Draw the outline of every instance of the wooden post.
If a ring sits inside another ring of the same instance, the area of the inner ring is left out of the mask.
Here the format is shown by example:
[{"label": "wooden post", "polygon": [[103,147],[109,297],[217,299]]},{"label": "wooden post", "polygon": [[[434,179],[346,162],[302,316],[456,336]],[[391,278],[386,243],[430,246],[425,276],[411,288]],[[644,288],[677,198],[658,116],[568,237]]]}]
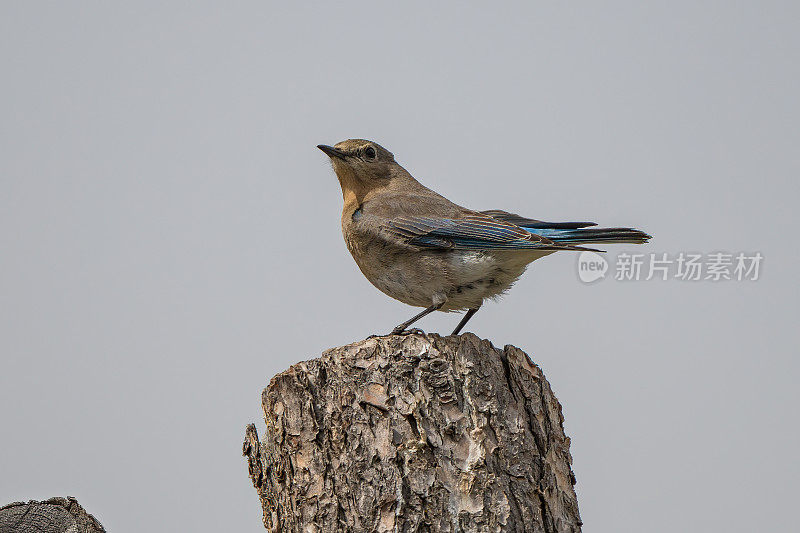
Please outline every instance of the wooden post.
[{"label": "wooden post", "polygon": [[510,345],[501,350],[471,334],[447,336],[411,334],[373,338],[324,352],[321,358],[299,363],[273,378],[261,397],[268,431],[260,443],[254,425],[248,426],[243,451],[248,460],[250,475],[261,501],[266,529],[276,532],[579,532],[581,528],[569,450],[569,438],[564,435],[561,407],[540,369],[520,350]]}]

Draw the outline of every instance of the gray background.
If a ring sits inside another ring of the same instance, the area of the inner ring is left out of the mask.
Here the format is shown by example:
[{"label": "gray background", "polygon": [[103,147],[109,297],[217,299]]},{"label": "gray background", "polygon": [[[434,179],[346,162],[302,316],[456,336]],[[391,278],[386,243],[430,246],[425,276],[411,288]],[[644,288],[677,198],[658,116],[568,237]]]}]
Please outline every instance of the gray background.
[{"label": "gray background", "polygon": [[[552,256],[535,264],[502,303],[486,305],[468,328],[498,345],[514,343],[540,363],[564,406],[586,532],[783,531],[793,530],[798,488],[798,264],[796,218],[800,105],[799,9],[796,2],[537,3],[495,5],[362,3],[292,6],[282,3],[4,2],[0,6],[0,322],[2,434],[0,502],[71,494],[113,531],[261,531],[260,508],[239,452],[245,423],[261,420],[259,393],[272,375],[329,347],[386,331],[416,311],[380,294],[359,273],[339,236],[340,190],[328,161],[314,146],[359,136],[383,143],[421,181],[469,208],[501,208],[544,219],[585,220],[642,227],[656,237],[649,246],[627,251],[761,252],[766,259],[758,282],[578,282],[575,255]],[[425,330],[449,332],[459,316],[441,314],[422,323]]]}]

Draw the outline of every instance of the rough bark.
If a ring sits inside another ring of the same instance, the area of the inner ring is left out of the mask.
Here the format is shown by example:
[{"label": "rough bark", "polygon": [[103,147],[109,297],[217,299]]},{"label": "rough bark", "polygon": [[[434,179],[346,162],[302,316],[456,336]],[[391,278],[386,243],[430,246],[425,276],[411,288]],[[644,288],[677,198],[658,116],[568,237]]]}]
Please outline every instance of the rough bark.
[{"label": "rough bark", "polygon": [[100,523],[79,504],[74,497],[55,497],[44,501],[16,502],[0,507],[0,533],[105,533],[105,530]]},{"label": "rough bark", "polygon": [[267,430],[261,443],[254,425],[248,426],[243,451],[248,458],[250,475],[262,503],[265,528],[275,532],[498,532],[579,532],[581,525],[575,492],[568,438],[564,435],[561,407],[539,368],[520,350],[510,345],[501,350],[471,334],[449,336],[411,334],[373,338],[324,352],[321,358],[297,364],[273,378],[261,396]]}]

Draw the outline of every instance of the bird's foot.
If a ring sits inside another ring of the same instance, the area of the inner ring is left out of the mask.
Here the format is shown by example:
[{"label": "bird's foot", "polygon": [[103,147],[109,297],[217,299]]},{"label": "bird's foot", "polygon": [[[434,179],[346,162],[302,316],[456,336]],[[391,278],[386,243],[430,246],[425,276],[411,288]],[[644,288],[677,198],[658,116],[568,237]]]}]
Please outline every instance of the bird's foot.
[{"label": "bird's foot", "polygon": [[399,335],[403,336],[410,335],[425,335],[424,331],[418,328],[402,329],[398,326],[389,333],[385,334],[372,334],[368,336],[365,340],[394,335]]},{"label": "bird's foot", "polygon": [[418,328],[413,328],[407,329],[400,327],[402,326],[398,326],[391,331],[391,335],[425,335],[424,331]]}]

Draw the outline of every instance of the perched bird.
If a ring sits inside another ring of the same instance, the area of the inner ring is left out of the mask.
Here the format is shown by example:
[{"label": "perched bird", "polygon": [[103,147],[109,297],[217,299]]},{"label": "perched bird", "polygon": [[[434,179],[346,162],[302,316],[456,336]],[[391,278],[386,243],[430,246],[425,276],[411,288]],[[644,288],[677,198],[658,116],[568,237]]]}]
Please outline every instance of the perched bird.
[{"label": "perched bird", "polygon": [[423,311],[394,328],[393,334],[400,334],[419,319],[434,311],[467,311],[452,333],[457,335],[487,298],[495,298],[509,289],[532,261],[558,251],[600,250],[578,246],[582,244],[645,243],[651,236],[632,228],[589,228],[597,224],[589,222],[547,222],[527,218],[501,210],[475,211],[460,206],[422,185],[395,161],[393,154],[376,143],[361,139],[349,139],[332,146],[318,145],[319,149],[329,156],[343,192],[342,230],[347,247],[365,277],[380,290],[389,296],[412,306],[425,307]]}]

